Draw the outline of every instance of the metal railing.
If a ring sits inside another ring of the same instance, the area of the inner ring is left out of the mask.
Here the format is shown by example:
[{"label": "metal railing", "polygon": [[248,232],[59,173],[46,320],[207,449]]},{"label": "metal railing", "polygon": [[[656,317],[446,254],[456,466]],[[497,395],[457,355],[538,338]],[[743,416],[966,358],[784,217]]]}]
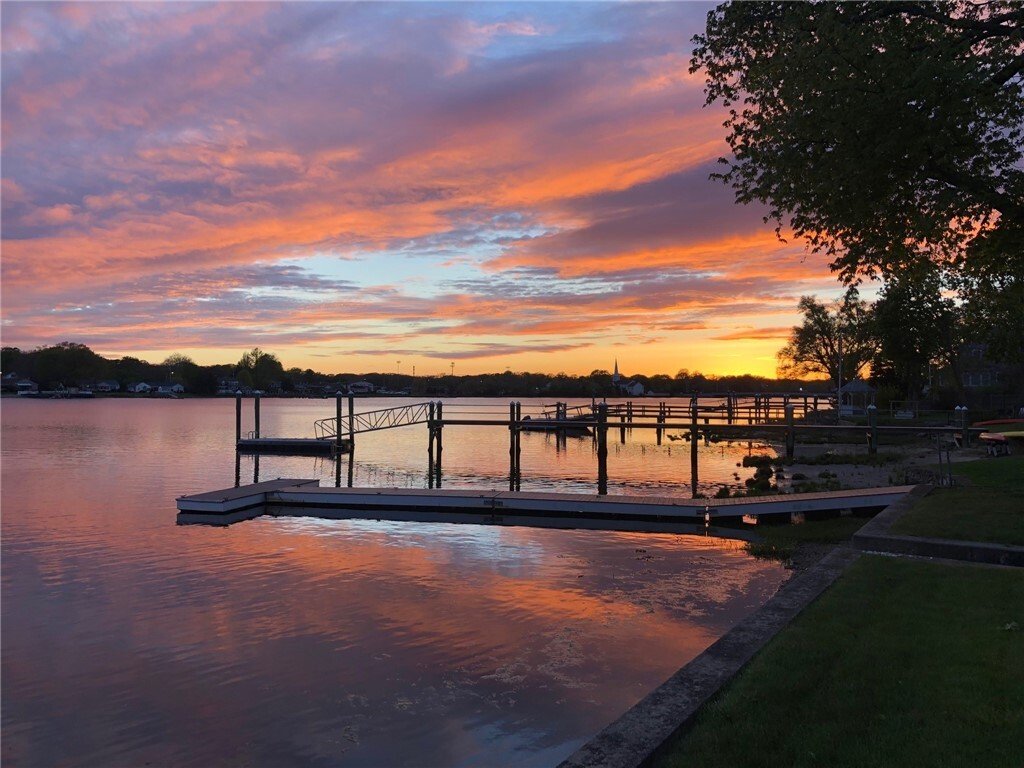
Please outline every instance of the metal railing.
[{"label": "metal railing", "polygon": [[[396,407],[347,415],[341,417],[341,435],[358,434],[424,423],[428,422],[430,402],[424,402]],[[314,434],[317,439],[332,439],[338,435],[338,421],[336,417],[331,417],[314,421]]]}]

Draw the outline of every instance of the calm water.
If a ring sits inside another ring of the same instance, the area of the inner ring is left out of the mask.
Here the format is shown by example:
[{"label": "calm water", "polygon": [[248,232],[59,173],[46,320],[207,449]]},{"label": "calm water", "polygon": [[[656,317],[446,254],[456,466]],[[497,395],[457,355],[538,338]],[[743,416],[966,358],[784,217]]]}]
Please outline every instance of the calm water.
[{"label": "calm water", "polygon": [[[7,401],[2,401],[2,745],[4,765],[231,766],[350,765],[554,765],[770,596],[786,576],[780,567],[750,559],[736,542],[704,537],[299,518],[262,518],[223,529],[175,525],[175,496],[234,484],[232,402],[212,400]],[[690,454],[684,443],[655,447],[654,436],[637,430],[624,446],[609,445],[610,493],[687,492]],[[421,426],[358,439],[355,484],[422,486],[426,481],[426,430]],[[445,435],[445,487],[507,487],[507,431],[452,427]],[[596,470],[591,441],[570,439],[564,451],[543,433],[523,435],[523,489],[593,490]],[[313,419],[331,415],[330,401],[265,401],[263,434],[309,435]],[[260,477],[319,477],[333,483],[333,465],[313,458],[261,458]],[[747,445],[701,447],[701,472],[710,483],[731,481]],[[252,459],[242,459],[243,482],[252,478]]]}]

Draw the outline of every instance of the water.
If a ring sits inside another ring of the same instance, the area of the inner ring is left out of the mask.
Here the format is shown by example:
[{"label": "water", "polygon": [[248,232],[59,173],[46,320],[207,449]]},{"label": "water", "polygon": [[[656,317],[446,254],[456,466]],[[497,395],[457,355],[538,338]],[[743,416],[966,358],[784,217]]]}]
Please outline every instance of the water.
[{"label": "water", "polygon": [[[4,765],[414,765],[554,765],[768,598],[786,576],[780,567],[750,559],[737,542],[706,537],[301,518],[261,518],[224,529],[174,525],[176,496],[234,484],[233,403],[220,400],[2,401],[2,744]],[[687,491],[689,446],[653,446],[653,434],[637,430],[625,446],[609,446],[609,492]],[[426,481],[426,429],[421,426],[357,438],[355,484],[422,486]],[[445,487],[507,487],[507,431],[454,427],[445,433]],[[590,440],[570,440],[563,452],[547,434],[523,435],[523,490],[594,490],[596,468]],[[309,434],[313,419],[331,415],[330,401],[264,401],[263,433],[296,436]],[[261,458],[261,477],[334,477],[331,463],[309,457]],[[701,473],[727,482],[748,445],[701,448]],[[254,469],[251,458],[243,458],[242,477]]]}]

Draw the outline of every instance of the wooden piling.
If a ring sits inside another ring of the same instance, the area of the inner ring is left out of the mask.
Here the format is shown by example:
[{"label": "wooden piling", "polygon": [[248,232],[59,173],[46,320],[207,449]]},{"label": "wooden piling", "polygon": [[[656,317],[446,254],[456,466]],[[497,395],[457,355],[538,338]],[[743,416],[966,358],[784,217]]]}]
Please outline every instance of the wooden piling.
[{"label": "wooden piling", "polygon": [[597,441],[598,475],[598,495],[607,495],[607,415],[607,403],[603,402],[598,405],[596,437]]},{"label": "wooden piling", "polygon": [[697,492],[698,470],[698,444],[699,440],[698,419],[698,403],[697,398],[691,398],[690,417],[690,447],[691,481],[691,495],[695,497]]},{"label": "wooden piling", "polygon": [[235,396],[235,423],[236,447],[242,436],[242,395],[241,391],[236,391]]},{"label": "wooden piling", "polygon": [[793,460],[795,453],[795,430],[793,406],[787,403],[784,406],[786,423],[787,427],[786,432],[786,456],[787,460]]},{"label": "wooden piling", "polygon": [[878,446],[877,411],[876,407],[872,404],[867,407],[870,432],[869,433],[869,444],[868,449],[869,455],[876,455]]},{"label": "wooden piling", "polygon": [[256,391],[254,394],[254,437],[259,439],[260,435],[260,392]]},{"label": "wooden piling", "polygon": [[[342,444],[342,392],[336,391],[336,402],[335,449],[336,453],[340,455]],[[340,468],[339,470],[339,486],[340,484]]]},{"label": "wooden piling", "polygon": [[[521,482],[521,431],[522,413],[521,402],[516,401],[516,410],[515,451],[515,491],[520,490]],[[565,403],[562,407],[566,407]]]},{"label": "wooden piling", "polygon": [[350,392],[347,399],[348,401],[348,424],[349,448],[350,452],[354,450],[354,397]]},{"label": "wooden piling", "polygon": [[443,431],[443,405],[442,401],[437,401],[436,410],[436,418],[437,422],[436,431],[436,439],[435,480],[437,488],[441,488],[443,441],[442,443]]},{"label": "wooden piling", "polygon": [[[510,401],[509,406],[509,423],[508,427],[509,435],[509,490],[514,492],[515,488],[515,426],[516,410],[514,401]],[[558,402],[556,404],[556,413],[560,410]]]}]

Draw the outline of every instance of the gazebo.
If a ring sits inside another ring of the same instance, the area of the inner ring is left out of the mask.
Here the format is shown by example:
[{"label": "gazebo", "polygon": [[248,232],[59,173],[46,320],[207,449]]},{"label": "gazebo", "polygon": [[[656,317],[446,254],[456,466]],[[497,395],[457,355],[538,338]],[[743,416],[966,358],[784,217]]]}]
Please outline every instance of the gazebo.
[{"label": "gazebo", "polygon": [[848,416],[855,415],[865,415],[868,405],[874,405],[876,389],[863,380],[855,379],[841,386],[839,391],[840,399],[840,415]]}]

